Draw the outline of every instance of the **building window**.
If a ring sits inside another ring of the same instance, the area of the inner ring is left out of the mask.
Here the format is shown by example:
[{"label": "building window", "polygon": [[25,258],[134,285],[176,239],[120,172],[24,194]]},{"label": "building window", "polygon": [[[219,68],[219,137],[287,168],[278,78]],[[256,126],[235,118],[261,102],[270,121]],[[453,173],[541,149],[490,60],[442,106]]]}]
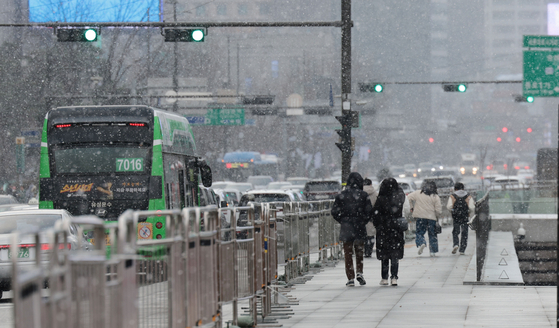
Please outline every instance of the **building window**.
[{"label": "building window", "polygon": [[516,28],[512,25],[501,25],[497,26],[494,26],[493,28],[495,33],[502,33],[507,34],[514,33],[515,29]]},{"label": "building window", "polygon": [[206,14],[206,7],[205,5],[201,5],[197,7],[196,8],[196,16],[199,17],[204,17]]},{"label": "building window", "polygon": [[242,4],[238,4],[238,15],[243,16],[248,14],[248,5],[245,3],[240,3]]},{"label": "building window", "polygon": [[539,27],[541,26],[535,25],[527,25],[523,26],[519,26],[519,32],[522,34],[538,34],[542,33],[543,35],[542,28]]},{"label": "building window", "polygon": [[218,4],[217,7],[217,15],[223,16],[227,15],[227,8],[226,4]]},{"label": "building window", "polygon": [[531,19],[536,20],[542,16],[539,11],[519,11],[518,14],[518,18],[521,19]]},{"label": "building window", "polygon": [[498,48],[510,48],[514,47],[516,41],[507,39],[502,39],[500,40],[494,40],[493,43],[493,47]]},{"label": "building window", "polygon": [[514,11],[496,11],[494,12],[493,13],[493,19],[500,20],[509,20],[514,18]]},{"label": "building window", "polygon": [[261,3],[259,7],[259,11],[260,15],[269,15],[270,13],[270,4],[268,3]]}]

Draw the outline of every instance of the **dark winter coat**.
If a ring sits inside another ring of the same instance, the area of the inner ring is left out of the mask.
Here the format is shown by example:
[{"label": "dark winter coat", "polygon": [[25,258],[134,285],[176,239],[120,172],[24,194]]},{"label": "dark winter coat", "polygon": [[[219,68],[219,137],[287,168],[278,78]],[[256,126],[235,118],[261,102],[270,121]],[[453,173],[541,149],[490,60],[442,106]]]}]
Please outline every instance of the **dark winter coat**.
[{"label": "dark winter coat", "polygon": [[359,173],[353,172],[348,177],[346,189],[336,196],[331,212],[334,219],[341,224],[341,228],[339,238],[341,242],[352,242],[358,240],[365,240],[366,236],[366,224],[370,220],[372,212],[372,207],[370,199],[367,193],[363,189],[363,179]]},{"label": "dark winter coat", "polygon": [[405,193],[398,185],[394,178],[384,179],[381,184],[378,197],[373,210],[373,223],[376,229],[377,259],[381,260],[394,259],[402,259],[404,254],[404,247],[405,243],[404,234],[395,223],[396,219],[403,217],[403,206],[406,199]]}]

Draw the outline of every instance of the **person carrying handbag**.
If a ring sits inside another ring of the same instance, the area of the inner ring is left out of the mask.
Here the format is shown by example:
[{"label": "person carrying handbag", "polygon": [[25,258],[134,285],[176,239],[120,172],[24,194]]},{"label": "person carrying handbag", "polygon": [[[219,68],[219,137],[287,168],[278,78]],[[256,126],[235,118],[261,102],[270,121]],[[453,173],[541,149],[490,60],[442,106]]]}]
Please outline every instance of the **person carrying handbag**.
[{"label": "person carrying handbag", "polygon": [[[375,242],[376,231],[373,222],[367,222],[366,229],[367,235],[364,246],[364,257],[369,258],[373,255],[372,254]],[[374,206],[378,196],[377,192],[372,184],[372,180],[368,178],[365,178],[364,181],[363,189],[369,196],[372,206]]]},{"label": "person carrying handbag", "polygon": [[388,273],[390,268],[391,286],[398,286],[398,278],[399,260],[403,258],[405,241],[404,236],[404,231],[407,230],[407,224],[404,228],[398,223],[404,216],[409,213],[409,204],[403,191],[394,178],[388,178],[383,180],[380,186],[378,196],[373,209],[372,221],[376,229],[377,249],[376,253],[377,259],[381,261],[381,278],[380,285],[388,285]]},{"label": "person carrying handbag", "polygon": [[427,181],[422,187],[421,190],[417,190],[409,194],[408,196],[412,210],[412,215],[416,220],[416,245],[418,248],[418,255],[421,255],[426,246],[425,233],[428,232],[430,256],[433,258],[438,251],[438,241],[437,234],[435,230],[438,218],[442,216],[442,207],[440,199],[437,193],[437,188],[435,182],[431,181]]}]

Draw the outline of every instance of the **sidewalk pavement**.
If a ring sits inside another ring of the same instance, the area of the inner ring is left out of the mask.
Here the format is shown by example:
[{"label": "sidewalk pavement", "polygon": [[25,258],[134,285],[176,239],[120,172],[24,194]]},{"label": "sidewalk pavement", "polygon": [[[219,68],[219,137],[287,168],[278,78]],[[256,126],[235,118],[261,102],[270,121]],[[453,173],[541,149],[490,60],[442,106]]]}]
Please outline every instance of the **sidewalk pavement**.
[{"label": "sidewalk pavement", "polygon": [[343,260],[334,267],[328,267],[304,284],[297,285],[289,294],[299,300],[299,305],[292,307],[294,314],[291,318],[278,321],[285,327],[309,328],[342,327],[354,328],[363,327],[507,327],[556,327],[556,287],[469,285],[462,284],[475,249],[475,233],[470,230],[468,247],[464,255],[452,254],[452,227],[445,227],[439,237],[439,252],[436,257],[430,257],[428,247],[418,256],[414,240],[406,244],[404,259],[400,261],[398,286],[379,286],[380,278],[380,262],[374,257],[365,259],[364,276],[368,284],[363,286],[347,287]]}]

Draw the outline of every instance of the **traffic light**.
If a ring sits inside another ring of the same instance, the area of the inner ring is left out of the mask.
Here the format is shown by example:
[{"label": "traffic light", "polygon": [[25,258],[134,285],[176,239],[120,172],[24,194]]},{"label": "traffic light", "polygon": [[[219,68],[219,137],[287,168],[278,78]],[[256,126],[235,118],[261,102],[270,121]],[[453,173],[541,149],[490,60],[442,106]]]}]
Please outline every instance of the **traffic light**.
[{"label": "traffic light", "polygon": [[76,28],[74,29],[56,29],[57,39],[60,42],[96,42],[100,31],[96,28]]},{"label": "traffic light", "polygon": [[354,149],[354,139],[350,138],[351,134],[351,128],[359,127],[359,117],[357,111],[346,111],[342,116],[338,116],[334,117],[342,124],[342,129],[336,130],[336,132],[340,137],[340,142],[336,144],[342,153],[349,152]]},{"label": "traffic light", "polygon": [[199,28],[193,29],[165,29],[164,32],[165,42],[204,42],[206,33],[205,29]]},{"label": "traffic light", "polygon": [[443,84],[443,90],[446,92],[459,92],[463,93],[466,92],[467,88],[467,85],[465,84]]},{"label": "traffic light", "polygon": [[358,84],[360,92],[373,92],[380,93],[382,92],[384,88],[382,84],[380,83],[360,83]]},{"label": "traffic light", "polygon": [[515,102],[524,102],[533,103],[535,99],[533,96],[529,96],[515,95],[514,98]]}]

